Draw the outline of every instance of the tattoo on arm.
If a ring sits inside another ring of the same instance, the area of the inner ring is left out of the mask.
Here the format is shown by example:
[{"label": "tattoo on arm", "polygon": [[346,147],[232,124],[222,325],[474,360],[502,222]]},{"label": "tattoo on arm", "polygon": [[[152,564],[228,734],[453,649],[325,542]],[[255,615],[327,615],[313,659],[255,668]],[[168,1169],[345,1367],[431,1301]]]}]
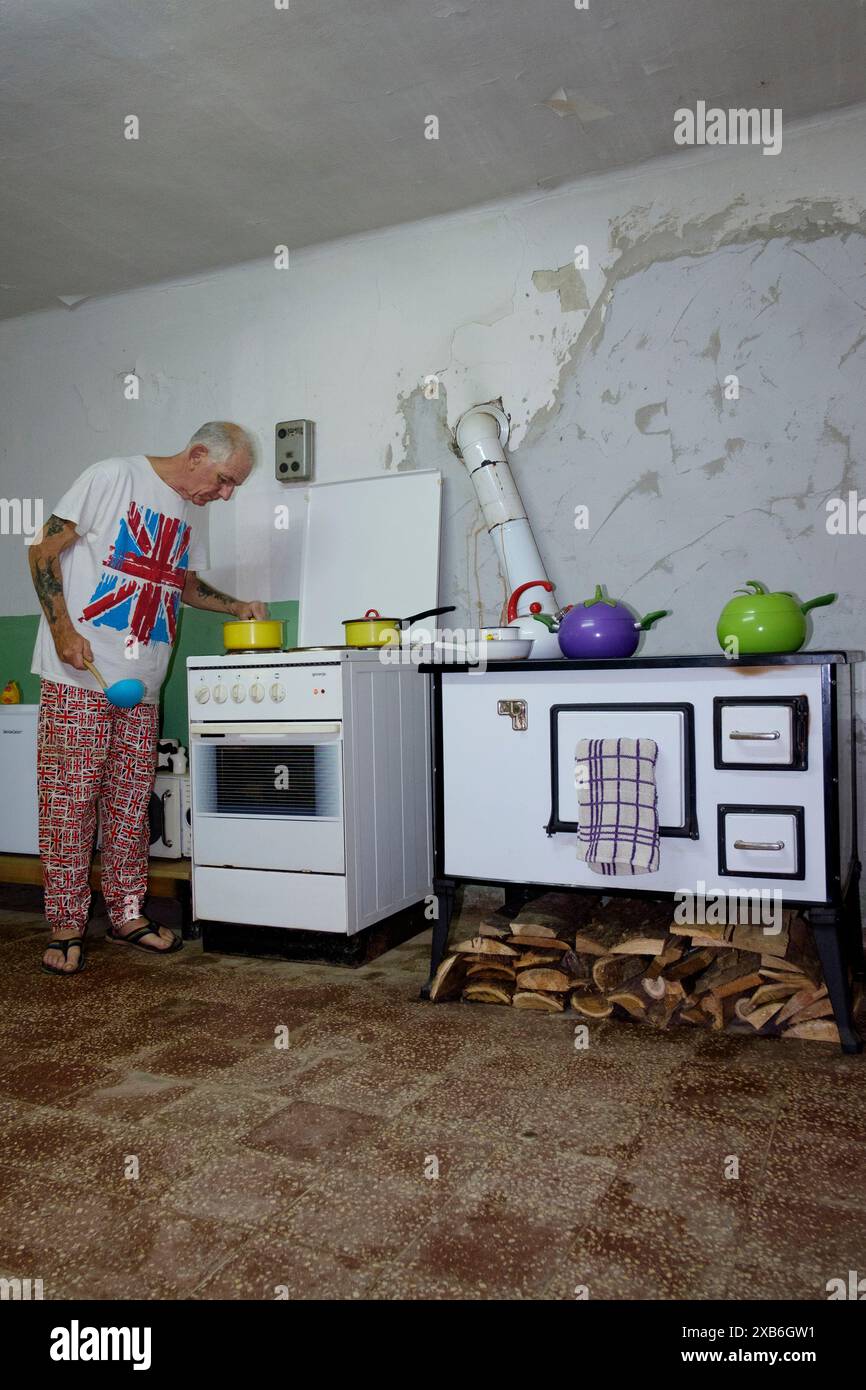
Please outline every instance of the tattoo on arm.
[{"label": "tattoo on arm", "polygon": [[67,520],[52,513],[44,527],[43,538],[54,536],[63,532],[74,524]]},{"label": "tattoo on arm", "polygon": [[42,559],[34,555],[32,565],[33,580],[37,595],[50,625],[55,626],[57,622],[68,615],[63,594],[63,586],[58,557],[54,556]]},{"label": "tattoo on arm", "polygon": [[208,606],[214,605],[229,612],[237,600],[208,584],[196,575],[194,581],[194,590],[195,598]]},{"label": "tattoo on arm", "polygon": [[35,590],[47,619],[52,628],[69,619],[68,611],[64,600],[60,554],[78,539],[74,523],[53,513],[43,527],[40,536],[29,552],[29,563]]}]

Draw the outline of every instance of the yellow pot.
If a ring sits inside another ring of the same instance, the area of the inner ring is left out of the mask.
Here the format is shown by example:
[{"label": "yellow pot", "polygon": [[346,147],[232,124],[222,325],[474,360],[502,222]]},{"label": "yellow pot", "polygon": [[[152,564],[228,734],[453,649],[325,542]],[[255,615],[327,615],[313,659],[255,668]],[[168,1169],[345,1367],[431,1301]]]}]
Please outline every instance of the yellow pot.
[{"label": "yellow pot", "polygon": [[400,641],[400,620],[396,618],[382,618],[375,609],[366,612],[363,619],[344,620],[345,637],[346,645],[350,647],[378,647],[398,645]]},{"label": "yellow pot", "polygon": [[223,639],[226,652],[238,651],[279,650],[283,649],[283,623],[279,620],[244,620],[227,622],[223,626]]}]

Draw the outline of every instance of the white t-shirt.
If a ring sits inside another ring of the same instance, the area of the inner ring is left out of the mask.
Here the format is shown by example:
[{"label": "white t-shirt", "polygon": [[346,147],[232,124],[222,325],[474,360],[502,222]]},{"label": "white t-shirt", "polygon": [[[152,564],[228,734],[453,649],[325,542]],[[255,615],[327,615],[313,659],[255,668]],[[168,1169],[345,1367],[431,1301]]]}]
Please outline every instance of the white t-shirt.
[{"label": "white t-shirt", "polygon": [[[141,678],[146,688],[144,703],[157,704],[174,640],[182,590],[187,573],[208,567],[204,535],[195,508],[163,481],[145,456],[106,459],[87,468],[54,507],[53,514],[72,522],[81,538],[60,555],[64,597],[73,626],[91,642],[93,662],[108,684],[127,677]],[[60,661],[45,614],[40,619],[31,672],[55,682],[98,691],[102,688],[88,670],[80,671]]]}]

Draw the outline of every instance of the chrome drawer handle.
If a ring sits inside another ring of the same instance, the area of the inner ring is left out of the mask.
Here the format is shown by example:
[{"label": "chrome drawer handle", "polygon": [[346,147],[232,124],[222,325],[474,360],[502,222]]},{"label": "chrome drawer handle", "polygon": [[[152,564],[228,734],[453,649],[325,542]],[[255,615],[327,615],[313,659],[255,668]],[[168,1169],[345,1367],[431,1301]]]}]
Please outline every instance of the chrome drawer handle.
[{"label": "chrome drawer handle", "polygon": [[751,842],[740,840],[734,840],[734,849],[743,850],[780,851],[785,848],[785,842],[781,841],[767,842]]},{"label": "chrome drawer handle", "polygon": [[744,740],[769,741],[778,740],[781,736],[780,731],[756,732],[748,732],[732,731],[729,735],[730,739],[735,740]]}]

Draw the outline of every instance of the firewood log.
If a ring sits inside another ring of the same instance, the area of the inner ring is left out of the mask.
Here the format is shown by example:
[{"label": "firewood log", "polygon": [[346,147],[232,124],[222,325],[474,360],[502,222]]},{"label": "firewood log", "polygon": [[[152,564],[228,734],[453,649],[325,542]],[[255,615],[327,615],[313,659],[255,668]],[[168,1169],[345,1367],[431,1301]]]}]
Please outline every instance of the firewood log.
[{"label": "firewood log", "polygon": [[705,1012],[698,1006],[694,1005],[680,1009],[679,1017],[690,1024],[704,1026],[707,1020]]},{"label": "firewood log", "polygon": [[592,967],[597,957],[585,954],[578,954],[570,950],[563,954],[558,963],[558,968],[566,972],[576,980],[586,981],[588,985],[591,982],[592,974]]},{"label": "firewood log", "polygon": [[833,1007],[831,1001],[825,997],[798,1011],[790,1020],[792,1025],[797,1026],[809,1020],[833,1017]]},{"label": "firewood log", "polygon": [[760,985],[749,998],[749,1002],[754,1009],[772,1002],[782,1003],[796,992],[796,985],[786,982],[774,982]]},{"label": "firewood log", "polygon": [[734,948],[756,952],[764,955],[781,958],[785,958],[789,944],[789,928],[785,919],[790,919],[791,913],[787,910],[783,915],[781,930],[777,933],[768,931],[761,924],[739,924],[734,927],[731,944]]},{"label": "firewood log", "polygon": [[679,961],[685,948],[683,942],[672,937],[648,965],[644,965],[643,978],[652,980],[656,979],[663,973],[668,974],[667,968]]},{"label": "firewood log", "polygon": [[467,974],[467,963],[464,957],[457,955],[452,955],[445,958],[438,967],[431,985],[429,997],[431,1001],[445,1001],[459,996]]},{"label": "firewood log", "polygon": [[531,968],[527,970],[519,970],[517,977],[517,986],[522,991],[532,991],[560,993],[567,993],[572,987],[573,982],[565,972],[550,968]]},{"label": "firewood log", "polygon": [[[661,995],[651,993],[648,999],[645,1017],[654,1027],[661,1028],[668,1026],[674,1014],[686,998],[684,986],[679,981],[669,981],[662,977],[649,982],[654,990],[661,984],[662,990]],[[646,990],[645,982],[642,982],[645,994]]]},{"label": "firewood log", "polygon": [[780,1025],[791,1019],[803,1009],[807,1008],[827,996],[826,986],[819,989],[809,988],[801,989],[791,996],[783,1006],[776,1020]]},{"label": "firewood log", "polygon": [[715,951],[707,947],[700,947],[687,950],[681,959],[665,967],[663,973],[667,979],[679,980],[691,977],[700,973],[711,965],[715,958]]},{"label": "firewood log", "polygon": [[571,995],[570,1003],[573,1010],[586,1017],[596,1019],[608,1018],[613,1012],[613,1004],[600,996],[589,994],[576,989]]},{"label": "firewood log", "polygon": [[667,938],[665,934],[661,932],[655,935],[644,934],[627,936],[616,943],[611,949],[611,953],[629,955],[655,956],[664,950]]},{"label": "firewood log", "polygon": [[737,1018],[748,1023],[757,1030],[766,1025],[781,1009],[783,1001],[779,1000],[767,1002],[757,1007],[752,1006],[752,997],[745,996],[735,1001],[734,1011]]},{"label": "firewood log", "polygon": [[584,953],[595,956],[601,956],[613,953],[613,948],[622,938],[621,928],[614,923],[598,922],[593,921],[583,926],[575,935],[573,949],[578,953]]},{"label": "firewood log", "polygon": [[491,982],[467,983],[463,991],[463,998],[471,1002],[477,1002],[510,1005],[512,997],[512,986],[504,983]]},{"label": "firewood log", "polygon": [[789,994],[803,990],[809,990],[819,987],[813,981],[798,972],[781,971],[761,969],[759,973],[764,981],[771,984],[783,984],[789,987]]},{"label": "firewood log", "polygon": [[516,920],[511,924],[511,936],[528,936],[534,939],[547,938],[557,940],[557,932],[553,927],[536,922]]},{"label": "firewood log", "polygon": [[636,988],[630,988],[626,985],[609,993],[607,997],[608,1002],[621,1008],[633,1018],[642,1019],[646,1016],[647,1000]]},{"label": "firewood log", "polygon": [[513,948],[496,939],[478,936],[462,942],[454,947],[455,952],[477,956],[491,956],[514,957],[518,954]]},{"label": "firewood log", "polygon": [[562,958],[559,954],[552,952],[544,952],[537,949],[532,949],[519,952],[519,957],[516,963],[517,968],[523,969],[538,966],[544,967],[551,966],[558,969]]},{"label": "firewood log", "polygon": [[641,956],[629,956],[610,954],[597,958],[592,968],[592,978],[600,992],[605,993],[624,984],[642,973],[645,967],[645,958]]},{"label": "firewood log", "polygon": [[514,966],[508,963],[501,963],[496,959],[489,961],[470,961],[467,968],[467,977],[474,981],[482,980],[509,981],[514,981],[516,976],[516,970]]},{"label": "firewood log", "polygon": [[732,995],[719,996],[715,993],[711,992],[701,996],[701,1007],[709,1017],[714,1031],[722,1031],[734,1015],[734,1009],[735,1001]]},{"label": "firewood log", "polygon": [[505,939],[509,934],[509,928],[487,921],[482,921],[478,929],[478,935],[484,937],[488,937],[496,939]]},{"label": "firewood log", "polygon": [[720,998],[745,993],[763,982],[763,978],[758,972],[760,957],[752,953],[728,952],[719,954],[711,966],[696,978],[693,991],[695,995],[702,995],[709,992]]},{"label": "firewood log", "polygon": [[513,935],[506,938],[506,942],[510,947],[543,950],[555,955],[564,953],[570,949],[568,942],[552,937],[532,937],[527,934]]},{"label": "firewood log", "polygon": [[783,1031],[782,1036],[786,1038],[797,1038],[823,1042],[832,1042],[838,1046],[840,1041],[837,1025],[832,1019],[812,1019],[789,1027]]},{"label": "firewood log", "polygon": [[552,1013],[563,1012],[565,1007],[565,1000],[561,995],[537,993],[539,992],[517,990],[512,998],[512,1006],[519,1009],[541,1011]]}]

